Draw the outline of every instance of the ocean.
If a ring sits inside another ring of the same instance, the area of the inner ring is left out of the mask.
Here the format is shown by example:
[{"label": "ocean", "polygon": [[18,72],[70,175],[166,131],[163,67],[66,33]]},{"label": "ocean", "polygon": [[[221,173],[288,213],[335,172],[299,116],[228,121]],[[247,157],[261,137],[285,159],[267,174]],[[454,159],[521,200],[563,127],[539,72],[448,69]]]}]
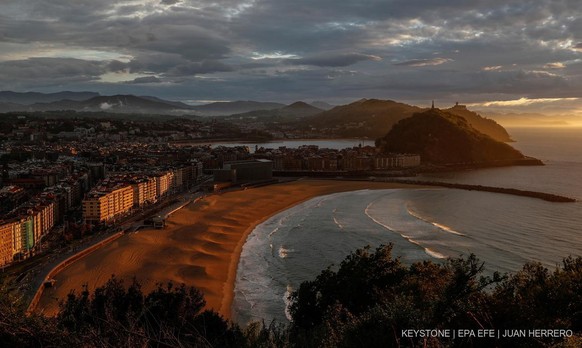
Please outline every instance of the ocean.
[{"label": "ocean", "polygon": [[[368,246],[375,248],[382,244],[394,243],[393,254],[407,264],[427,259],[442,263],[447,258],[473,253],[485,263],[486,273],[518,271],[526,262],[537,261],[553,270],[565,256],[582,256],[582,128],[509,128],[509,132],[516,142],[511,144],[525,154],[542,159],[546,165],[533,167],[507,167],[421,175],[418,179],[507,187],[566,195],[578,199],[577,203],[554,203],[532,198],[492,193],[440,188],[387,190],[363,190],[316,197],[272,217],[254,229],[243,248],[238,268],[233,305],[233,319],[241,324],[256,320],[287,322],[289,318],[286,308],[288,304],[287,296],[304,281],[313,279],[325,268],[339,264],[351,251]],[[334,146],[351,146],[340,140]]]}]

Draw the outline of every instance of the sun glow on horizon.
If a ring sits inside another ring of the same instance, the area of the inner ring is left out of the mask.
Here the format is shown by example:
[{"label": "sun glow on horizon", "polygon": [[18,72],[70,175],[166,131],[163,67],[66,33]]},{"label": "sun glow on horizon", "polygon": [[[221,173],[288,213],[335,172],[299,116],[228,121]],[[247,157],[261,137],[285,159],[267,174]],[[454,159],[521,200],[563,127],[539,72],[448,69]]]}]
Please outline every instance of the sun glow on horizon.
[{"label": "sun glow on horizon", "polygon": [[490,101],[486,102],[476,103],[467,104],[467,106],[474,107],[481,107],[504,106],[524,106],[541,103],[551,103],[569,101],[575,101],[581,99],[576,97],[572,98],[536,98],[532,99],[525,97],[521,97],[523,98],[511,100],[497,101]]}]

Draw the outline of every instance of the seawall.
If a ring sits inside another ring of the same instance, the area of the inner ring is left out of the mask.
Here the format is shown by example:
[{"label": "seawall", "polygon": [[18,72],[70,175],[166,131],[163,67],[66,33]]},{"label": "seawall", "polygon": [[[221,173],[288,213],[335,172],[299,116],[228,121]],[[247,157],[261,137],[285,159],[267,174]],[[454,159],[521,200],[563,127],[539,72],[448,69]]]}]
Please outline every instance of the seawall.
[{"label": "seawall", "polygon": [[390,182],[430,186],[435,186],[459,189],[508,194],[540,199],[551,202],[569,203],[576,202],[576,199],[564,196],[541,192],[498,187],[452,183],[432,181],[411,180],[405,179],[394,179]]}]

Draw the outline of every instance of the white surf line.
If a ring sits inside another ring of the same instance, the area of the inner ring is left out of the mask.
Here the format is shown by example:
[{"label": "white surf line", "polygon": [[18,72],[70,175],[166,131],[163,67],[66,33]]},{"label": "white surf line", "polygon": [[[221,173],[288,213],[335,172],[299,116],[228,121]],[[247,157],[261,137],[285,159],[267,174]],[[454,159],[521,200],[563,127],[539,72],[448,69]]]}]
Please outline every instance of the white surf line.
[{"label": "white surf line", "polygon": [[343,225],[336,219],[335,213],[337,212],[337,208],[334,208],[332,211],[332,217],[335,224],[341,229],[343,229]]},{"label": "white surf line", "polygon": [[399,232],[389,226],[384,224],[377,220],[368,213],[369,208],[376,202],[374,201],[367,205],[365,210],[365,214],[373,221],[379,225],[387,229],[392,232],[398,233],[400,235],[409,242],[423,249],[426,254],[434,258],[441,259],[447,258],[448,257],[431,249],[423,246],[418,242],[410,237]]},{"label": "white surf line", "polygon": [[409,205],[407,203],[406,207],[408,214],[420,220],[430,224],[446,232],[451,233],[457,235],[466,237],[466,235],[460,232],[454,230],[446,225],[437,223],[424,218],[417,213],[410,209]]}]

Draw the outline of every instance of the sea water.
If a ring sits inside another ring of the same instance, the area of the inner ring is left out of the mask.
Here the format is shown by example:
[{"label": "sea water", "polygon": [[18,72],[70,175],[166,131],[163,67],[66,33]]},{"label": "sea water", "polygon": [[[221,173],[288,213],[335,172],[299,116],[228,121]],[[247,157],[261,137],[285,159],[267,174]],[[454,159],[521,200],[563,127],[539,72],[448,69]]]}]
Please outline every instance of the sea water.
[{"label": "sea water", "polygon": [[238,268],[233,305],[234,319],[241,324],[254,320],[288,320],[288,295],[304,281],[314,279],[325,267],[336,267],[351,251],[368,246],[375,248],[382,244],[394,243],[393,254],[407,264],[427,259],[441,263],[445,258],[473,254],[486,263],[486,272],[513,272],[521,268],[525,262],[536,261],[552,269],[565,257],[582,255],[582,129],[509,129],[516,142],[511,144],[526,154],[542,159],[547,165],[538,167],[510,167],[424,175],[421,179],[517,188],[566,195],[579,199],[577,203],[554,203],[532,198],[493,193],[437,188],[420,189],[364,190],[334,194],[314,198],[274,216],[255,228],[243,248]]}]

